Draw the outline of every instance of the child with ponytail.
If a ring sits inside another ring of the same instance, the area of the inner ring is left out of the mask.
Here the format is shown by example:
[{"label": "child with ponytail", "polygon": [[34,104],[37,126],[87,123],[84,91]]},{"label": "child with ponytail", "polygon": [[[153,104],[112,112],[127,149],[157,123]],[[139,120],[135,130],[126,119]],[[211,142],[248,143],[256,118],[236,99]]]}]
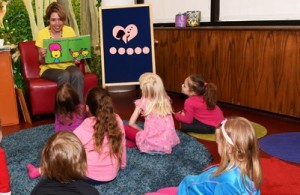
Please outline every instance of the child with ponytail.
[{"label": "child with ponytail", "polygon": [[262,183],[262,171],[259,159],[259,147],[257,137],[254,129],[250,121],[242,117],[231,117],[221,122],[223,123],[217,128],[215,133],[216,137],[216,141],[218,148],[218,152],[221,158],[220,164],[208,168],[198,175],[190,175],[185,177],[178,187],[178,194],[182,195],[201,194],[209,195],[212,194],[245,194],[260,195],[260,187]]},{"label": "child with ponytail", "polygon": [[120,168],[124,169],[126,166],[126,157],[125,134],[123,122],[119,116],[114,113],[112,100],[107,90],[97,87],[90,90],[87,96],[86,101],[87,110],[90,113],[91,117],[86,118],[73,132],[80,140],[86,152],[87,160],[87,171],[86,175],[87,177],[86,182],[93,185],[109,182],[116,178]]},{"label": "child with ponytail", "polygon": [[211,82],[206,82],[202,76],[197,74],[194,74],[187,77],[182,85],[182,93],[188,96],[184,103],[184,108],[180,111],[175,114],[175,119],[181,123],[181,130],[184,132],[207,133],[214,133],[216,128],[224,118],[223,113],[220,108],[216,105],[217,101],[217,89],[215,85]]}]

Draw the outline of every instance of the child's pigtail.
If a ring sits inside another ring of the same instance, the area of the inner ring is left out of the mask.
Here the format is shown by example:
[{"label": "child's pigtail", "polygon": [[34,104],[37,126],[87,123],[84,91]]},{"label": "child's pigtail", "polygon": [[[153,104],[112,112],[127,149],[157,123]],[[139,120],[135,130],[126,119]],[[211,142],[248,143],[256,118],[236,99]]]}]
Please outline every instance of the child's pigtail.
[{"label": "child's pigtail", "polygon": [[213,108],[216,106],[217,100],[217,89],[216,85],[210,82],[211,83],[206,83],[204,84],[205,88],[204,99],[209,110],[215,109]]}]

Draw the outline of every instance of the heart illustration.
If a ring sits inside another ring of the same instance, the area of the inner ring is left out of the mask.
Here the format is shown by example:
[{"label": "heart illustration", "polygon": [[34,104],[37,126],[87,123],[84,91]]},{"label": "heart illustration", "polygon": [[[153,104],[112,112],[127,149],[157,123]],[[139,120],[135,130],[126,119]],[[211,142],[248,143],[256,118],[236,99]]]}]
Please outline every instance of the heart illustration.
[{"label": "heart illustration", "polygon": [[130,24],[125,28],[123,27],[118,25],[114,27],[112,33],[114,38],[123,42],[126,44],[135,37],[138,33],[138,29],[135,24]]}]

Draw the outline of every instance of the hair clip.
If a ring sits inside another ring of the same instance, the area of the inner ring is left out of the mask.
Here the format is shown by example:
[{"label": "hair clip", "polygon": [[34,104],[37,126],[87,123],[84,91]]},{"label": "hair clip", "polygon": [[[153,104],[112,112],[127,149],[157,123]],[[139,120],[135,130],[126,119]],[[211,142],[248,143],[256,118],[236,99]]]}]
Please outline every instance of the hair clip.
[{"label": "hair clip", "polygon": [[234,144],[231,138],[230,138],[225,130],[225,125],[227,121],[227,119],[224,120],[220,123],[222,124],[221,129],[223,135],[226,141],[233,146],[234,146]]}]

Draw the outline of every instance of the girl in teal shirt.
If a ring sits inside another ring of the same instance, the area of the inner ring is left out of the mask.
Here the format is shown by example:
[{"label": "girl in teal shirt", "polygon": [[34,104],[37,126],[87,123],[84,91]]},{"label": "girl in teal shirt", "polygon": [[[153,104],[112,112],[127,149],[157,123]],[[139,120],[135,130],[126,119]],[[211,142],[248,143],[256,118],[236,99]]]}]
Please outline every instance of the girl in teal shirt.
[{"label": "girl in teal shirt", "polygon": [[234,118],[229,118],[223,121],[220,127],[216,128],[216,140],[218,147],[218,152],[221,157],[220,165],[211,167],[206,170],[198,176],[187,176],[180,184],[178,190],[178,194],[183,195],[187,194],[192,195],[226,194],[230,195],[237,194],[261,194],[259,189],[262,182],[262,177],[261,166],[259,160],[259,150],[257,138],[254,129],[251,124],[247,119],[240,117],[236,117]]}]

